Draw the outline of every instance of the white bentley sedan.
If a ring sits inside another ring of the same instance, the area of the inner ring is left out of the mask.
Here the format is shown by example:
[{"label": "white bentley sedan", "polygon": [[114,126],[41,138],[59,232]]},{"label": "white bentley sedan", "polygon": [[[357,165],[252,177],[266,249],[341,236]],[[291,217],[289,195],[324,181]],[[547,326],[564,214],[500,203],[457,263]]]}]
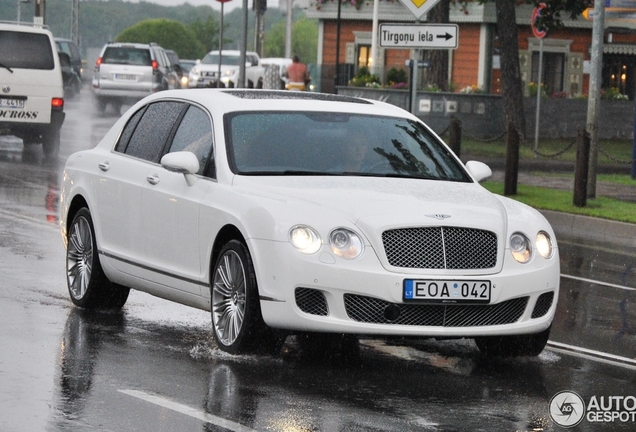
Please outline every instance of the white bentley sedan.
[{"label": "white bentley sedan", "polygon": [[480,351],[490,356],[538,355],[545,347],[555,312],[559,287],[559,258],[554,232],[542,214],[513,200],[492,194],[478,183],[492,174],[486,165],[473,161],[463,164],[429,128],[409,112],[381,102],[327,94],[255,90],[198,89],[161,92],[143,99],[122,116],[94,149],[74,153],[66,163],[61,198],[61,231],[67,249],[66,272],[71,301],[80,308],[122,308],[131,288],[210,312],[218,348],[234,354],[279,348],[287,334],[399,336],[425,338],[474,338]]}]

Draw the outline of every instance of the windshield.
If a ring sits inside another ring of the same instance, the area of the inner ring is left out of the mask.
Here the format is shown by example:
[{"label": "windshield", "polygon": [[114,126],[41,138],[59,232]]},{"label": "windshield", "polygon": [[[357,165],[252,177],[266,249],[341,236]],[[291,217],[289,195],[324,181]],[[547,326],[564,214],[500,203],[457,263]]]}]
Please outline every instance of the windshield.
[{"label": "windshield", "polygon": [[456,181],[471,181],[463,168],[454,158],[449,150],[420,124],[406,119],[352,114],[313,112],[255,112],[227,115],[226,122],[228,153],[233,171],[238,174],[249,175],[330,175],[375,176],[438,179]]},{"label": "windshield", "polygon": [[[239,56],[226,54],[222,54],[221,64],[226,65],[239,65]],[[219,64],[219,55],[215,53],[215,54],[208,53],[202,60],[201,63],[206,64]]]}]

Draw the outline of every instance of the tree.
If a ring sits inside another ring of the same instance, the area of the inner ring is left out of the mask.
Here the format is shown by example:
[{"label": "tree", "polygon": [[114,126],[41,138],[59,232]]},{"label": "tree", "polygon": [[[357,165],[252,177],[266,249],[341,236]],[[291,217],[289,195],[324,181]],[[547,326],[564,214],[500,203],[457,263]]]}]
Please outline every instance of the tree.
[{"label": "tree", "polygon": [[[496,10],[497,24],[497,32],[500,44],[502,100],[508,143],[504,192],[507,196],[516,194],[519,146],[519,142],[525,140],[525,118],[523,104],[523,93],[521,85],[516,14],[516,5],[522,3],[539,4],[533,0],[480,0],[481,2],[494,1]],[[568,13],[571,18],[577,18],[589,4],[590,0],[543,0],[547,7],[543,9],[541,17],[535,23],[538,27],[548,31],[561,27],[563,23],[561,17],[561,13]]]},{"label": "tree", "polygon": [[[204,22],[199,18],[188,26],[193,31],[204,48],[205,53],[219,48],[220,21],[210,14]],[[223,41],[225,47],[226,43],[232,41],[224,37]],[[228,27],[224,24],[224,31]]]},{"label": "tree", "polygon": [[[443,91],[448,91],[448,66],[449,56],[447,50],[424,50],[423,60],[429,61],[430,66],[427,72],[428,84],[432,84],[436,85]],[[427,13],[427,22],[434,23],[449,23],[450,0],[441,0]]]},{"label": "tree", "polygon": [[166,49],[171,49],[175,51],[180,58],[199,58],[206,53],[202,44],[198,41],[195,33],[185,25],[177,21],[165,19],[148,19],[140,22],[122,31],[114,40],[118,42],[126,42],[149,43],[154,42]]},{"label": "tree", "polygon": [[[316,21],[308,19],[303,17],[294,23],[292,29],[292,54],[299,55],[302,61],[308,63],[316,62],[317,57],[318,29]],[[282,20],[270,28],[272,29],[266,35],[264,49],[265,57],[284,57],[285,37],[285,30],[286,22]]]}]

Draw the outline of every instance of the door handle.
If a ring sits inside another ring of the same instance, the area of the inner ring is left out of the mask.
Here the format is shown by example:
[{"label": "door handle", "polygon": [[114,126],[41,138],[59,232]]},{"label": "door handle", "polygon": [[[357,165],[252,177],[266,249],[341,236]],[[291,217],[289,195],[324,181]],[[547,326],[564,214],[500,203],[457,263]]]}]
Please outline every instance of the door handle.
[{"label": "door handle", "polygon": [[154,174],[156,175],[148,175],[146,178],[147,182],[151,183],[149,184],[155,185],[159,183],[159,179],[158,175]]},{"label": "door handle", "polygon": [[110,165],[109,162],[102,162],[98,164],[99,169],[103,171],[104,172],[108,171],[110,169]]}]

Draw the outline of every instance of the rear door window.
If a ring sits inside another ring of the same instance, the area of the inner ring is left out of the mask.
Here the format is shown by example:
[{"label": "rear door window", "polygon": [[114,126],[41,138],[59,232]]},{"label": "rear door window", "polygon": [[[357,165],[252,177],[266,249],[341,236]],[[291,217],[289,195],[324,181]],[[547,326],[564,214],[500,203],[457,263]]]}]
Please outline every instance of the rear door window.
[{"label": "rear door window", "polygon": [[[149,161],[155,163],[159,163],[160,157],[162,156],[164,147],[174,127],[175,123],[180,117],[183,110],[186,104],[179,102],[168,101],[149,104],[136,126],[133,126],[136,119],[136,114],[128,124],[135,127],[126,146],[125,150],[121,149],[128,155]],[[123,139],[127,134],[126,129],[122,135]]]},{"label": "rear door window", "polygon": [[54,55],[49,38],[46,34],[30,33],[10,31],[0,31],[0,63],[4,66],[10,68],[15,68],[45,70],[53,70],[55,66],[54,59]]}]

